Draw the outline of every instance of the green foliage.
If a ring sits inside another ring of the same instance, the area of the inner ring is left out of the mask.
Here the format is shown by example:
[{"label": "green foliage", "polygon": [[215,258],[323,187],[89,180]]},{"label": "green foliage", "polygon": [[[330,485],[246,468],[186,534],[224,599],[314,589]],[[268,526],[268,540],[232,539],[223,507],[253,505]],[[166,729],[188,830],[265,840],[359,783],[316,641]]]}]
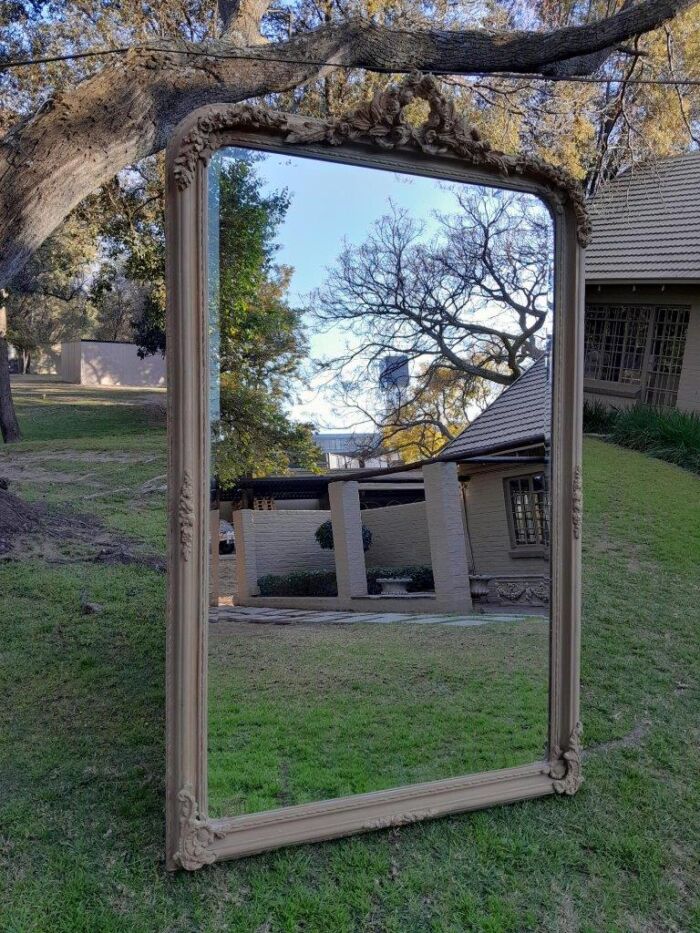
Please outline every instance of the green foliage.
[{"label": "green foliage", "polygon": [[398,577],[409,577],[410,581],[407,585],[407,592],[430,592],[435,590],[433,572],[431,566],[415,565],[408,565],[400,567],[371,568],[367,573],[368,591],[370,595],[381,594],[381,587],[377,582],[377,578]]},{"label": "green foliage", "polygon": [[109,329],[121,326],[126,339],[135,339],[141,349],[140,356],[165,352],[165,247],[162,157],[143,160],[137,167],[119,174],[101,189],[94,202],[100,213],[104,260],[92,289],[93,300],[98,308],[99,323],[104,339],[110,339]]},{"label": "green foliage", "polygon": [[700,474],[700,417],[695,413],[679,411],[675,409],[662,409],[644,405],[638,405],[625,409],[610,408],[597,401],[592,403],[587,400],[584,404],[584,432],[606,434],[608,439],[620,445],[675,464]]},{"label": "green foliage", "polygon": [[[317,597],[338,595],[335,571],[298,571],[284,575],[269,574],[261,577],[257,581],[261,596],[306,596]],[[381,594],[381,586],[376,582],[379,577],[410,577],[410,582],[407,586],[407,592],[427,592],[434,591],[434,582],[432,568],[428,566],[410,565],[409,566],[385,568],[373,568],[367,571],[368,594],[373,595]]]},{"label": "green foliage", "polygon": [[618,410],[606,405],[598,400],[593,401],[585,400],[583,410],[583,430],[587,433],[608,433],[611,429],[614,423]]},{"label": "green foliage", "polygon": [[95,221],[87,208],[81,207],[72,214],[56,233],[44,242],[12,284],[7,302],[8,318],[8,339],[22,354],[27,365],[38,348],[91,335],[95,317],[95,308],[90,301],[86,283],[98,253],[98,236]]},{"label": "green foliage", "polygon": [[219,480],[224,486],[233,483],[243,475],[266,475],[286,472],[291,466],[317,470],[318,450],[313,441],[312,426],[291,421],[285,413],[278,399],[263,386],[241,384],[235,376],[228,374],[222,377],[220,391],[222,417],[217,426],[223,438],[216,445],[216,469]]},{"label": "green foliage", "polygon": [[641,405],[619,412],[614,419],[610,432],[610,438],[619,445],[643,452],[649,455],[675,464],[700,474],[700,417],[696,413],[684,412],[673,409],[658,409]]},{"label": "green foliage", "polygon": [[299,571],[283,575],[276,575],[270,574],[260,577],[257,582],[261,596],[285,596],[310,597],[337,596],[337,585],[335,571]]},{"label": "green foliage", "polygon": [[307,351],[300,314],[289,306],[285,297],[293,270],[274,263],[277,231],[290,205],[287,190],[266,194],[255,168],[256,156],[222,160],[218,197],[219,226],[218,289],[219,321],[220,422],[215,428],[220,435],[215,452],[217,473],[222,483],[229,483],[244,475],[265,475],[284,472],[291,466],[317,470],[319,454],[312,437],[312,426],[291,421],[284,410],[299,367]]},{"label": "green foliage", "polygon": [[[333,528],[331,520],[327,520],[318,527],[315,533],[315,538],[322,549],[334,550]],[[372,531],[362,523],[362,539],[364,552],[367,552],[371,545],[372,541]]]}]

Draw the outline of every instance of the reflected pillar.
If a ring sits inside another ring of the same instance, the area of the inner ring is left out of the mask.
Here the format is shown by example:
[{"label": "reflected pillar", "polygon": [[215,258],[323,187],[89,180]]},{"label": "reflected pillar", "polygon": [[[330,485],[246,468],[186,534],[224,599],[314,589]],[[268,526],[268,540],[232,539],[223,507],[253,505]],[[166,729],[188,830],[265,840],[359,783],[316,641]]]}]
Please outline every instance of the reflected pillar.
[{"label": "reflected pillar", "polygon": [[354,597],[364,597],[368,596],[365,560],[362,536],[362,527],[358,483],[354,481],[339,481],[328,484],[328,490],[333,531],[334,554],[338,594],[339,600],[348,600]]},{"label": "reflected pillar", "polygon": [[219,564],[219,524],[220,518],[218,504],[215,509],[210,510],[210,553],[209,576],[209,603],[210,607],[215,607],[219,606],[220,587]]},{"label": "reflected pillar", "polygon": [[254,511],[246,508],[232,511],[236,552],[237,602],[241,602],[249,597],[259,595],[259,589],[257,583],[258,576],[256,556],[256,548],[254,518]]},{"label": "reflected pillar", "polygon": [[464,507],[458,476],[458,464],[450,462],[437,462],[423,467],[423,473],[428,529],[437,605],[440,611],[451,612],[470,612],[472,608],[470,588],[467,540],[463,511]]}]

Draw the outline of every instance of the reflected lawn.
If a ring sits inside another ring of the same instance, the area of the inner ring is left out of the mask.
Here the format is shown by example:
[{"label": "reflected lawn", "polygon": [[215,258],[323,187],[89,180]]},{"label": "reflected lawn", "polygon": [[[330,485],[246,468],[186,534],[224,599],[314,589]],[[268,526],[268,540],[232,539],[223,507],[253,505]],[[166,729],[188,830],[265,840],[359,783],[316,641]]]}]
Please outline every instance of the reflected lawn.
[{"label": "reflected lawn", "polygon": [[531,620],[469,629],[437,625],[339,625],[220,623],[210,626],[209,667],[209,815],[233,815],[527,763],[543,757],[547,731],[548,627],[543,621]]}]

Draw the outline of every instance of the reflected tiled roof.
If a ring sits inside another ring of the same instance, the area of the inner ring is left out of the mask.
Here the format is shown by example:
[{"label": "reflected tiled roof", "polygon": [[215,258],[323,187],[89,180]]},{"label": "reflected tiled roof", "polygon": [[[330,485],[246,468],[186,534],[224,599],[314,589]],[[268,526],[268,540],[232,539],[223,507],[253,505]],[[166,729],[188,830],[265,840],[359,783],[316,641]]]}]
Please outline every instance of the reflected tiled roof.
[{"label": "reflected tiled roof", "polygon": [[589,205],[593,230],[592,241],[585,254],[587,282],[700,281],[700,151],[632,167],[605,186]]},{"label": "reflected tiled roof", "polygon": [[472,455],[512,449],[525,444],[541,443],[550,437],[550,424],[549,357],[542,357],[512,384],[504,389],[491,405],[474,420],[459,436],[443,448],[441,455],[450,455],[450,460],[456,454]]}]

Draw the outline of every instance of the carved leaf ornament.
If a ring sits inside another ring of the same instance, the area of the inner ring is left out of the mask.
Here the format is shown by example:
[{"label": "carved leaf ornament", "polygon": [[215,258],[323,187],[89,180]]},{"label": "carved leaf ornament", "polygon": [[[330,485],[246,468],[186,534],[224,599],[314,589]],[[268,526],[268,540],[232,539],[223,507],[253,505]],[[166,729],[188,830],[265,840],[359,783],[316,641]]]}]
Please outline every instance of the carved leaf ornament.
[{"label": "carved leaf ornament", "polygon": [[179,499],[178,514],[180,545],[182,557],[186,561],[190,559],[192,548],[194,521],[194,509],[192,477],[189,471],[184,472]]},{"label": "carved leaf ornament", "polygon": [[553,784],[555,791],[560,794],[570,796],[575,794],[583,782],[581,767],[582,753],[581,741],[582,735],[581,723],[577,723],[569,738],[569,749],[562,754],[561,749],[557,746],[553,749],[552,762],[550,769],[550,776],[554,779]]},{"label": "carved leaf ornament", "polygon": [[[248,105],[234,106],[200,117],[195,126],[183,139],[175,161],[174,174],[179,189],[184,190],[191,184],[198,164],[207,162],[216,146],[216,136],[228,130],[268,131],[282,135],[288,144],[324,144],[338,146],[346,142],[371,143],[383,149],[412,148],[432,155],[451,153],[463,159],[473,167],[490,171],[511,179],[520,176],[563,192],[570,202],[575,213],[579,243],[585,247],[589,241],[591,229],[582,189],[576,180],[566,171],[534,156],[507,154],[492,148],[476,129],[458,114],[453,103],[445,98],[434,76],[417,73],[409,76],[401,83],[376,92],[373,98],[342,117],[323,120],[308,118]],[[429,116],[422,125],[414,126],[406,120],[405,108],[416,98],[425,100],[429,106]]]}]

